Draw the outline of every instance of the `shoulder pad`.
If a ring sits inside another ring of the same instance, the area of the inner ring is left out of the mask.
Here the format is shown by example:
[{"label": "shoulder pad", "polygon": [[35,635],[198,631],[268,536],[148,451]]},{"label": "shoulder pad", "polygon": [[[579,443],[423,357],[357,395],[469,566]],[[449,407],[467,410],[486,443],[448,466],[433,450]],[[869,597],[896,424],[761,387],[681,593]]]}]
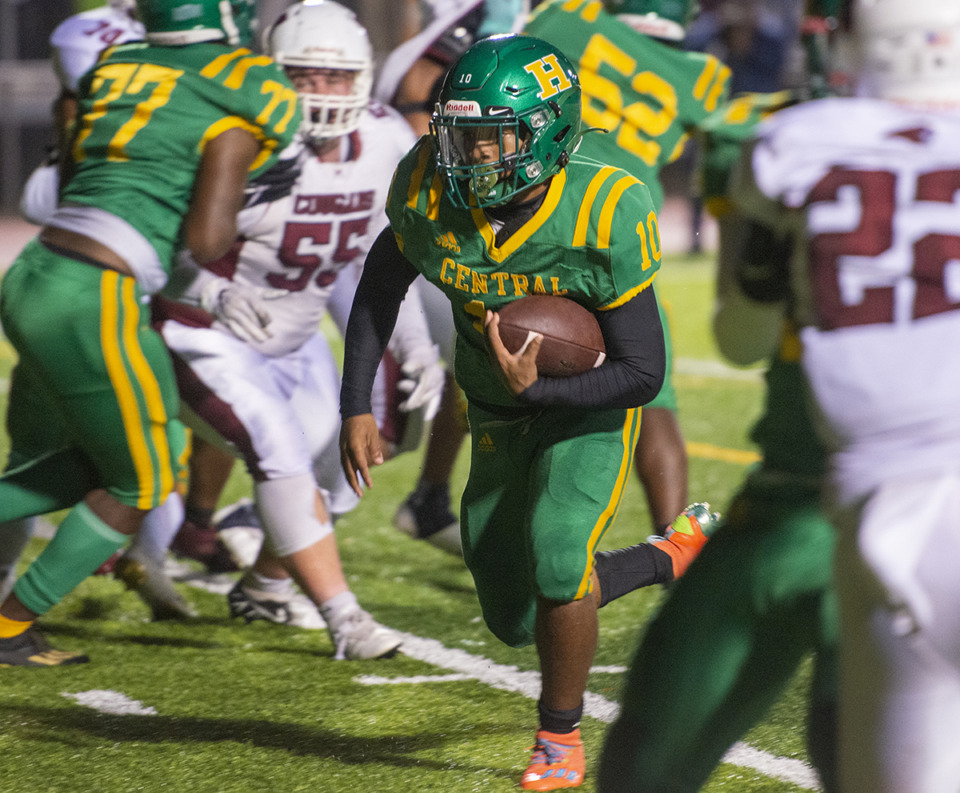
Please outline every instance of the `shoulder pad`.
[{"label": "shoulder pad", "polygon": [[244,210],[260,204],[273,202],[290,194],[301,172],[300,162],[298,156],[286,159],[282,159],[247,185],[244,196]]}]

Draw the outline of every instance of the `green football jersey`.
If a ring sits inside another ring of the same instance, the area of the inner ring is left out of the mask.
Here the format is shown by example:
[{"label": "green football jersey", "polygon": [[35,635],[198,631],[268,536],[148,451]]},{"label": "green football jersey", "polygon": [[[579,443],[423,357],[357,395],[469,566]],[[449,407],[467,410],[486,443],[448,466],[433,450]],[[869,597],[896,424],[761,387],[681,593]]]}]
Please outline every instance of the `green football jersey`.
[{"label": "green football jersey", "polygon": [[712,55],[681,50],[637,32],[605,11],[601,0],[553,0],[540,5],[523,31],[558,47],[575,64],[582,86],[582,117],[584,126],[608,130],[606,134],[592,133],[586,135],[580,149],[584,155],[618,166],[647,183],[657,209],[662,205],[663,192],[658,180],[661,167],[679,157],[691,133],[726,100],[730,69]]},{"label": "green football jersey", "polygon": [[213,42],[180,47],[163,47],[137,42],[111,48],[81,81],[77,131],[73,148],[74,174],[61,191],[61,203],[95,207],[126,220],[152,244],[168,273],[183,217],[187,211],[199,162],[207,142],[226,130],[236,127],[251,131],[261,142],[261,151],[250,172],[253,177],[268,168],[297,131],[301,117],[297,94],[281,68],[271,58]]},{"label": "green football jersey", "polygon": [[457,381],[468,397],[488,406],[516,406],[522,404],[501,383],[485,349],[483,325],[486,309],[499,310],[503,305],[529,294],[563,295],[594,311],[604,311],[623,305],[652,283],[662,258],[656,215],[646,186],[635,177],[619,169],[576,155],[550,182],[542,203],[536,213],[501,246],[495,244],[495,230],[482,209],[458,210],[447,198],[437,166],[434,139],[425,135],[397,167],[387,204],[387,214],[404,256],[451,300],[457,336],[455,363]]}]

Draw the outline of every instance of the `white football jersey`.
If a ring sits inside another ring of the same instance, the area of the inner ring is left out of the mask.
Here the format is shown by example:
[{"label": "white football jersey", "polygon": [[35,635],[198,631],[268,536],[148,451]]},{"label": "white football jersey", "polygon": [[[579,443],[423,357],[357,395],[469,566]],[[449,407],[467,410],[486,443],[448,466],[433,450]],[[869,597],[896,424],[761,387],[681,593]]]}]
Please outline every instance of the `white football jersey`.
[{"label": "white football jersey", "polygon": [[361,264],[374,239],[388,223],[384,211],[390,180],[398,162],[416,142],[408,124],[394,111],[375,102],[364,116],[358,130],[341,140],[346,156],[343,162],[321,162],[305,147],[299,157],[301,171],[290,194],[273,201],[248,206],[237,219],[241,242],[231,255],[227,270],[218,264],[218,273],[238,282],[287,291],[285,295],[269,301],[271,339],[254,345],[264,354],[278,356],[297,349],[318,329],[339,273],[351,264]]},{"label": "white football jersey", "polygon": [[129,41],[142,39],[144,35],[144,26],[125,12],[117,10],[108,5],[70,16],[54,29],[50,39],[53,66],[63,88],[76,94],[79,80],[96,62],[100,54],[105,48]]},{"label": "white football jersey", "polygon": [[960,114],[928,113],[873,99],[830,99],[804,104],[779,112],[759,127],[743,189],[736,194],[745,212],[800,239],[791,269],[795,316],[801,326],[804,368],[833,443],[836,480],[842,501],[860,496],[892,478],[941,470],[945,461],[960,461],[960,368],[951,357],[960,347],[960,129]]}]

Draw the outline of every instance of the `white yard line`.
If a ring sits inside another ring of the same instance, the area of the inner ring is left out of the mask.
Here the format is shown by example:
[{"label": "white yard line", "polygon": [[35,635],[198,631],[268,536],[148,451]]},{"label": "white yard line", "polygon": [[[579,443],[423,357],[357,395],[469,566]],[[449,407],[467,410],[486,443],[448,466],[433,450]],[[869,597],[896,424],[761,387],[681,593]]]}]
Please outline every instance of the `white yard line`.
[{"label": "white yard line", "polygon": [[92,690],[77,693],[61,692],[64,697],[75,700],[78,704],[95,710],[99,712],[114,715],[157,715],[157,711],[153,707],[145,706],[139,701],[128,698],[122,693],[110,690]]},{"label": "white yard line", "polygon": [[[426,682],[457,681],[472,679],[497,689],[520,694],[535,701],[540,696],[540,676],[538,672],[524,671],[512,666],[497,664],[484,657],[470,654],[463,650],[449,648],[435,640],[404,633],[401,651],[407,656],[454,672],[450,675],[387,678],[379,676],[358,676],[355,681],[368,685],[378,685],[404,683],[415,684]],[[820,790],[816,772],[807,764],[795,759],[778,757],[738,741],[725,756],[723,761],[811,790]],[[584,699],[584,713],[604,723],[612,723],[619,711],[618,704],[588,690]],[[611,667],[596,667],[592,671],[610,672]]]},{"label": "white yard line", "polygon": [[[452,674],[386,677],[375,675],[360,675],[354,678],[355,682],[365,685],[417,685],[426,683],[476,681],[496,689],[519,694],[533,700],[539,699],[540,677],[539,672],[520,670],[517,666],[499,664],[460,649],[446,647],[440,641],[402,632],[402,653],[408,657],[450,671]],[[724,761],[809,790],[820,790],[816,771],[802,761],[776,756],[738,741],[725,755]],[[81,705],[105,713],[124,715],[156,715],[155,709],[114,691],[96,690],[76,693],[63,692],[63,696],[76,700]],[[584,714],[609,725],[615,719],[620,705],[588,690],[584,699]],[[216,576],[213,581],[207,581],[202,577],[188,578],[184,582],[199,588],[224,594],[224,577]],[[598,666],[590,670],[595,673],[623,673],[626,668],[619,666]]]},{"label": "white yard line", "polygon": [[674,361],[674,373],[683,375],[719,379],[740,380],[761,382],[763,378],[764,368],[739,368],[728,365],[719,360],[676,357]]}]

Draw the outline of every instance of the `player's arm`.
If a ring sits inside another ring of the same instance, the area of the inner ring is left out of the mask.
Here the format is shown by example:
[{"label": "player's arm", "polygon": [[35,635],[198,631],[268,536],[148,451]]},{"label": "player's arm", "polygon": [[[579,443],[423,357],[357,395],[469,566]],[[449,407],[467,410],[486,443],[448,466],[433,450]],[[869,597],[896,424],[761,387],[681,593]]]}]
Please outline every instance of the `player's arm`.
[{"label": "player's arm", "polygon": [[713,319],[713,330],[720,352],[733,363],[744,366],[768,359],[775,347],[782,325],[785,307],[785,291],[788,287],[789,250],[770,228],[733,213],[718,220],[719,241],[716,298]]},{"label": "player's arm", "polygon": [[249,168],[259,154],[260,144],[252,133],[236,128],[222,133],[207,144],[196,179],[190,206],[184,220],[181,236],[181,248],[164,293],[169,298],[202,307],[241,340],[249,342],[265,341],[270,335],[268,328],[271,318],[264,304],[264,300],[283,294],[282,290],[266,290],[253,286],[240,284],[216,275],[205,267],[225,256],[238,237],[238,216],[244,205]]},{"label": "player's arm", "polygon": [[358,478],[358,473],[368,488],[372,485],[368,467],[373,464],[381,464],[384,460],[379,441],[379,431],[372,413],[371,396],[377,368],[393,332],[402,300],[409,286],[417,276],[417,271],[400,251],[392,230],[388,226],[378,236],[368,253],[353,302],[344,342],[344,358],[340,408],[342,420],[340,440],[341,463],[348,481],[355,492],[362,497],[363,491]]},{"label": "player's arm", "polygon": [[[439,351],[430,334],[417,282],[415,280],[408,288],[399,308],[396,323],[387,348],[401,368],[402,378],[396,386],[408,395],[398,406],[403,411],[410,411],[423,406],[426,419],[432,418],[439,404],[446,373],[439,359]],[[327,310],[341,334],[345,336],[351,307],[363,268],[363,260],[355,261],[339,272],[328,299]]]},{"label": "player's arm", "polygon": [[631,408],[650,402],[662,387],[666,365],[665,347],[657,303],[652,288],[646,288],[622,306],[605,311],[595,312],[604,340],[607,355],[601,366],[581,374],[569,377],[540,377],[518,394],[522,400],[533,405],[596,408]]},{"label": "player's arm", "polygon": [[33,170],[24,187],[20,204],[20,212],[30,222],[40,226],[45,225],[57,210],[60,185],[66,182],[72,171],[72,161],[69,155],[77,110],[76,94],[64,87],[53,105],[53,115],[57,141],[42,163]]},{"label": "player's arm", "polygon": [[222,133],[207,143],[198,171],[189,208],[184,220],[181,235],[181,246],[190,251],[195,261],[202,265],[224,256],[237,238],[237,216],[244,204],[244,194],[249,170],[260,152],[260,143],[252,133],[237,127]]},{"label": "player's arm", "polygon": [[773,352],[780,337],[789,289],[789,266],[792,249],[791,237],[778,227],[777,218],[771,211],[771,203],[762,195],[753,178],[752,167],[752,147],[748,146],[734,168],[730,185],[730,195],[738,197],[731,209],[717,220],[720,233],[717,278],[717,295],[713,320],[713,330],[721,353],[736,364],[745,365],[768,359]]},{"label": "player's arm", "polygon": [[[614,278],[630,288],[621,299],[595,313],[605,344],[606,356],[601,366],[578,375],[558,378],[536,376],[532,343],[521,356],[510,356],[499,343],[497,323],[492,320],[487,327],[487,333],[511,389],[521,400],[534,405],[594,408],[633,408],[650,402],[660,391],[665,375],[666,360],[664,338],[657,303],[651,286],[661,256],[652,241],[656,238],[654,212],[647,186],[634,178],[624,175],[626,187],[607,197],[594,203],[592,210],[610,216],[609,229],[616,229],[603,244],[611,247],[609,254]],[[637,283],[637,272],[644,272],[643,282]],[[647,221],[638,224],[637,217]]]}]

